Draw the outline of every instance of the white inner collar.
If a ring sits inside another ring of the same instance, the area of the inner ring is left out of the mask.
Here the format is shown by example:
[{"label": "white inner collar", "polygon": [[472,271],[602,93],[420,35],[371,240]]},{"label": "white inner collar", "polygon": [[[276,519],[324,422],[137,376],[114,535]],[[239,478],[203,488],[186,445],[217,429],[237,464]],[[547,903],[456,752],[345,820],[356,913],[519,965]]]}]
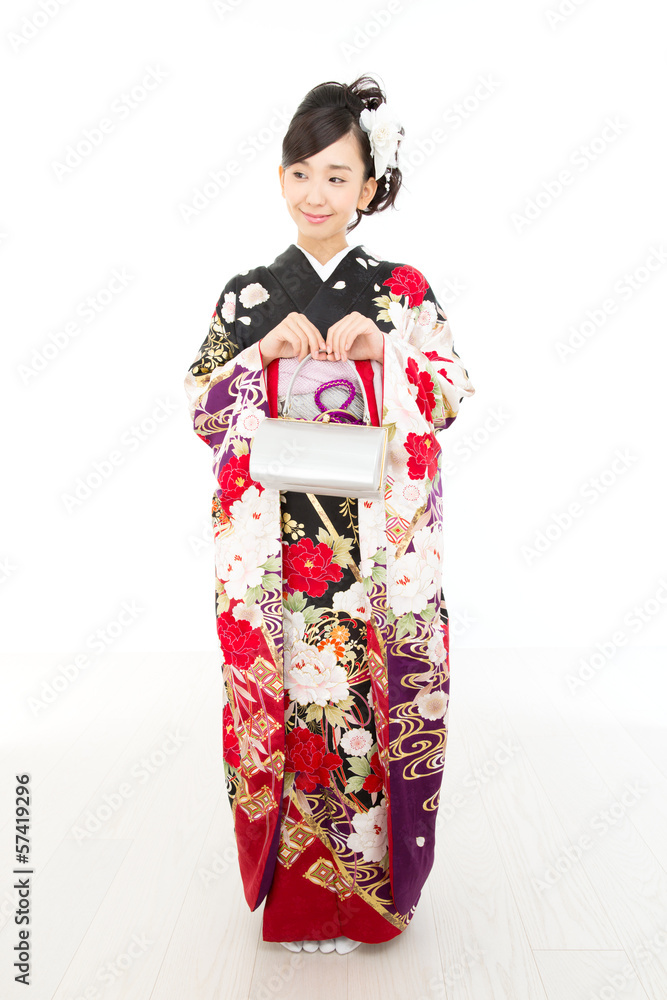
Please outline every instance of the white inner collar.
[{"label": "white inner collar", "polygon": [[353,247],[351,246],[345,247],[324,264],[322,264],[310,253],[298,244],[294,244],[303,252],[319,275],[322,280],[326,280],[335,269],[340,261]]}]

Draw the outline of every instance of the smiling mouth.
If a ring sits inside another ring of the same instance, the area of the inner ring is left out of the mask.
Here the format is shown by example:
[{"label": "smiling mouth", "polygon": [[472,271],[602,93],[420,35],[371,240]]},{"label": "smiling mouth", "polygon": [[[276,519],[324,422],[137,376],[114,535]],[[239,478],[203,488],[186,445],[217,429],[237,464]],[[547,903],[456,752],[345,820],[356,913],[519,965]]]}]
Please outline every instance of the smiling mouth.
[{"label": "smiling mouth", "polygon": [[303,214],[312,218],[326,218],[331,217],[328,215],[320,214],[305,212],[307,211],[302,210]]}]

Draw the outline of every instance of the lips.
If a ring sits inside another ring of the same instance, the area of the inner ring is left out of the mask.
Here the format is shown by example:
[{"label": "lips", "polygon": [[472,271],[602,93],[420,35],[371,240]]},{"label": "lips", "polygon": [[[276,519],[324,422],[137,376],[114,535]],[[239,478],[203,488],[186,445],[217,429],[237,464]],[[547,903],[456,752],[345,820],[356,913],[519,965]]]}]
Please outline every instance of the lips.
[{"label": "lips", "polygon": [[310,213],[308,213],[302,210],[302,214],[307,218],[317,221],[321,221],[331,216],[327,215],[317,215]]}]

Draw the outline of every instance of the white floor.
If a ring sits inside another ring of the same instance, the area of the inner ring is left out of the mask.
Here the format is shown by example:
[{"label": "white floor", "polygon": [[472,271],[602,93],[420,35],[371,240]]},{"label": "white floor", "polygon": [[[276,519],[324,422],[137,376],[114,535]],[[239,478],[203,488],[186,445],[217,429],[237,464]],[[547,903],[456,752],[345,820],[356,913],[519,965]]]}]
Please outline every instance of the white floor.
[{"label": "white floor", "polygon": [[[103,654],[65,685],[50,705],[36,712],[26,703],[56,671],[50,657],[10,657],[2,672],[15,702],[2,730],[1,777],[4,822],[0,834],[0,996],[44,1000],[279,1000],[285,998],[452,1000],[665,1000],[667,996],[667,651],[625,648],[572,694],[566,681],[590,650],[516,650],[454,650],[452,656],[451,725],[442,791],[436,862],[410,927],[392,943],[361,946],[350,955],[294,954],[261,939],[261,909],[251,914],[243,898],[220,756],[221,683],[216,654]],[[32,986],[28,989],[13,982],[16,895],[13,891],[13,775],[28,771],[32,786]]]}]

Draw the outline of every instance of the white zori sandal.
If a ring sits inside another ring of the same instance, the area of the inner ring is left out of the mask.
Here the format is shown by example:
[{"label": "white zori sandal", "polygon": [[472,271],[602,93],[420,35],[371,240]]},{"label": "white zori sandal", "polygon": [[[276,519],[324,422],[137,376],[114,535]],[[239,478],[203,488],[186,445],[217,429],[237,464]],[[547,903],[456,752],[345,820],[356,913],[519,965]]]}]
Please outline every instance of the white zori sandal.
[{"label": "white zori sandal", "polygon": [[299,952],[303,950],[307,952],[313,952],[320,951],[324,953],[330,953],[335,951],[339,954],[346,954],[358,947],[361,942],[355,941],[345,936],[340,936],[335,939],[294,941],[290,942],[279,942],[283,947],[293,952]]}]

